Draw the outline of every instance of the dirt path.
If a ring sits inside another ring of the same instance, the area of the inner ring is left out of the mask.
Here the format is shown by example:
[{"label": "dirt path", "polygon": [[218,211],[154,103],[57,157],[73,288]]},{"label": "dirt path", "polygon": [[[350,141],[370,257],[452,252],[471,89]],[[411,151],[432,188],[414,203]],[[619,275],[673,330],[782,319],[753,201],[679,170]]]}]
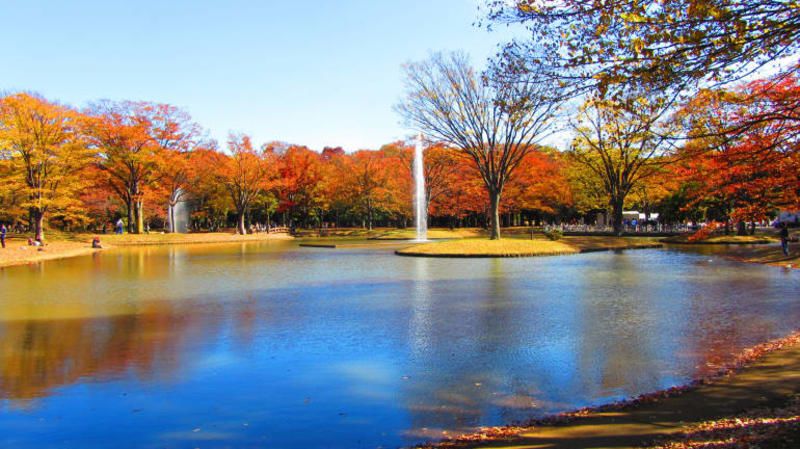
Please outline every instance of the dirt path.
[{"label": "dirt path", "polygon": [[439,447],[456,448],[556,449],[603,448],[639,448],[656,440],[671,437],[698,423],[731,417],[743,411],[761,407],[775,408],[783,406],[787,401],[800,392],[800,347],[795,336],[791,345],[769,353],[736,373],[713,382],[658,401],[614,411],[593,412],[564,424],[535,426],[518,429],[513,434],[494,441],[444,443]]}]

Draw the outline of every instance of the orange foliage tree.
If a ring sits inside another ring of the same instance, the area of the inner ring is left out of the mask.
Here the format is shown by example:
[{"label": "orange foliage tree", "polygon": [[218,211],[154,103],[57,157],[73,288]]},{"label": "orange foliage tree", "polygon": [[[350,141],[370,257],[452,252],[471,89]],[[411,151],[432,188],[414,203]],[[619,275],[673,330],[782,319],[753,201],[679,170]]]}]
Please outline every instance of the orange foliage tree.
[{"label": "orange foliage tree", "polygon": [[169,232],[176,232],[175,224],[174,209],[178,203],[187,199],[188,195],[188,183],[191,178],[192,164],[189,163],[189,153],[198,145],[201,134],[201,127],[193,121],[187,112],[169,104],[150,104],[145,106],[150,116],[150,134],[160,151],[162,162],[158,167],[157,179],[167,198]]},{"label": "orange foliage tree", "polygon": [[522,210],[534,211],[541,214],[556,215],[561,208],[571,205],[572,201],[572,192],[567,181],[565,172],[566,166],[562,158],[553,150],[546,151],[542,149],[536,149],[525,156],[516,175],[509,183],[506,207],[509,212],[518,212]]},{"label": "orange foliage tree", "polygon": [[32,229],[39,240],[43,238],[45,216],[50,212],[57,211],[73,219],[81,220],[85,218],[79,206],[78,195],[87,184],[81,173],[94,157],[94,153],[89,149],[82,133],[83,117],[73,109],[48,101],[38,96],[24,93],[0,97],[0,164],[7,166],[1,171],[6,174],[4,188],[18,192],[21,198],[18,206],[28,211]]},{"label": "orange foliage tree", "polygon": [[710,218],[727,223],[732,220],[737,223],[740,234],[745,232],[745,223],[766,219],[778,208],[800,208],[800,183],[798,176],[800,169],[800,86],[796,77],[782,75],[774,78],[751,82],[731,91],[701,91],[681,112],[679,116],[690,130],[690,139],[681,151],[683,158],[680,172],[690,192],[690,205],[703,204]]},{"label": "orange foliage tree", "polygon": [[341,192],[351,206],[354,213],[361,217],[367,229],[372,229],[378,211],[388,206],[391,200],[390,183],[390,178],[386,169],[389,161],[383,152],[364,150],[360,150],[342,159],[335,173],[342,181],[340,186]]},{"label": "orange foliage tree", "polygon": [[214,231],[224,226],[229,204],[229,194],[224,184],[217,181],[220,167],[225,167],[230,163],[229,156],[216,150],[215,145],[209,144],[196,148],[187,155],[189,181],[187,183],[187,190],[193,201],[192,221],[195,228],[202,228]]},{"label": "orange foliage tree", "polygon": [[321,192],[322,184],[325,174],[321,155],[303,146],[292,145],[278,157],[278,165],[279,179],[276,183],[275,188],[278,194],[278,212],[285,212],[290,218],[290,224],[296,217],[307,227],[311,218],[315,216],[321,224],[322,219],[319,215],[324,208]]},{"label": "orange foliage tree", "polygon": [[247,233],[245,217],[255,199],[268,188],[272,178],[271,173],[274,167],[274,161],[271,160],[270,153],[255,150],[250,137],[243,134],[229,134],[228,147],[231,156],[224,160],[224,164],[218,167],[215,178],[226,188],[237,214],[237,232],[243,235]]},{"label": "orange foliage tree", "polygon": [[144,229],[144,200],[148,191],[153,189],[163,162],[163,148],[154,140],[153,132],[155,106],[149,103],[124,101],[120,102],[103,101],[91,106],[90,111],[94,118],[91,122],[90,135],[95,145],[103,154],[98,166],[105,172],[105,183],[121,200],[126,208],[129,233],[142,233]]}]

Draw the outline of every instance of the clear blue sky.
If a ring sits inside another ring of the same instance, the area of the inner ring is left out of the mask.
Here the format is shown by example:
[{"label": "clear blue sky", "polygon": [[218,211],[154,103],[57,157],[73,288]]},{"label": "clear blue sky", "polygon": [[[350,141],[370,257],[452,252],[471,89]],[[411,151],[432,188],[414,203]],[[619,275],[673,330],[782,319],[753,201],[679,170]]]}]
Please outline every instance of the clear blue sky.
[{"label": "clear blue sky", "polygon": [[81,108],[94,99],[161,101],[183,107],[222,144],[229,130],[251,134],[258,144],[275,139],[319,148],[340,145],[348,149],[373,148],[408,135],[392,107],[403,95],[402,63],[426,58],[432,51],[465,50],[480,67],[508,35],[472,26],[479,17],[478,0],[422,0],[192,1],[188,0],[134,1],[74,1],[0,0],[2,54],[0,64],[0,91],[28,90]]}]

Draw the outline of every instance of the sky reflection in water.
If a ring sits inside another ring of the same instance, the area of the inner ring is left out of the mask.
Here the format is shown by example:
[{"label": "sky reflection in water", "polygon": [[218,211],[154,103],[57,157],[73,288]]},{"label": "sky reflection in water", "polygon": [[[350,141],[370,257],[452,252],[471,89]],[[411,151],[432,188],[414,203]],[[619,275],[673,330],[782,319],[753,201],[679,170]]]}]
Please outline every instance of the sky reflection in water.
[{"label": "sky reflection in water", "polygon": [[119,448],[227,447],[318,448],[396,447],[481,425],[498,424],[610,401],[678,384],[712,370],[742,348],[790,332],[800,316],[798,272],[729,262],[710,254],[652,250],[527,259],[460,260],[395,257],[389,249],[308,249],[285,243],[130,249],[30,266],[0,269],[0,446],[20,448],[101,448],[112,442]]}]

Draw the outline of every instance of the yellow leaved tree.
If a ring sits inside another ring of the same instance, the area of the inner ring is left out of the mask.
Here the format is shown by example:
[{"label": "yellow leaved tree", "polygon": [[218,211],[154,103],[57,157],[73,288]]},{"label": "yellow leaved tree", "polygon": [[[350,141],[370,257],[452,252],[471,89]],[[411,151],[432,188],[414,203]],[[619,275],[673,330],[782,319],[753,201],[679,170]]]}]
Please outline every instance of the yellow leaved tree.
[{"label": "yellow leaved tree", "polygon": [[17,206],[28,211],[31,226],[37,238],[43,238],[46,215],[55,212],[68,212],[73,219],[81,219],[73,212],[79,209],[79,192],[87,186],[86,178],[80,174],[92,161],[95,155],[87,145],[82,133],[83,116],[73,109],[46,100],[36,95],[25,93],[18,93],[0,97],[0,162],[4,167],[0,172],[4,173],[4,188],[16,192],[20,201]]}]

